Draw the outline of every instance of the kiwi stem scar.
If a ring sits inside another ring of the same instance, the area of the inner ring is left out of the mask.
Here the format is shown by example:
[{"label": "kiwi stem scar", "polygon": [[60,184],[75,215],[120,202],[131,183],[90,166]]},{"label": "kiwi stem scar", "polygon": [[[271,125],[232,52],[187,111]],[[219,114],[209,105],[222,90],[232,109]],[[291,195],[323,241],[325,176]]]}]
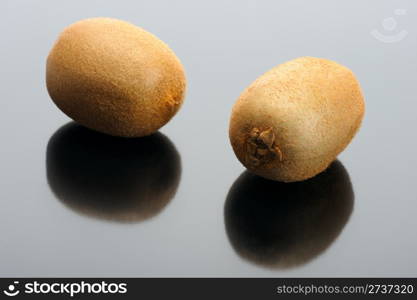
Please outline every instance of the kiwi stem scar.
[{"label": "kiwi stem scar", "polygon": [[279,148],[275,143],[275,135],[271,127],[264,130],[259,130],[261,129],[254,127],[250,132],[249,136],[246,141],[247,145],[248,161],[255,167],[265,164],[272,160],[278,155],[279,162],[283,160],[283,156],[282,152]]}]

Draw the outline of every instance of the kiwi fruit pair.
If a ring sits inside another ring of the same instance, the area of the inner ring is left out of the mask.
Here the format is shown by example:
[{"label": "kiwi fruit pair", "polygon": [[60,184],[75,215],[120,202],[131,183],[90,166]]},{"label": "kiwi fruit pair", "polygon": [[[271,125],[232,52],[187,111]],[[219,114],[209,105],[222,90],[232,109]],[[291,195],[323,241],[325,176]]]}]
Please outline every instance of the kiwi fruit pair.
[{"label": "kiwi fruit pair", "polygon": [[[172,50],[163,42],[149,32],[124,21],[107,18],[93,18],[76,22],[65,29],[55,43],[47,59],[46,80],[48,91],[55,104],[72,119],[88,128],[114,136],[129,137],[142,137],[154,133],[174,116],[183,102],[186,84],[184,68]],[[257,79],[241,95],[233,107],[230,123],[229,134],[233,149],[240,162],[250,171],[265,178],[284,182],[301,181],[312,177],[326,169],[337,156],[349,143],[359,128],[364,112],[363,96],[358,82],[350,70],[333,61],[310,57],[302,57],[277,66]]]}]

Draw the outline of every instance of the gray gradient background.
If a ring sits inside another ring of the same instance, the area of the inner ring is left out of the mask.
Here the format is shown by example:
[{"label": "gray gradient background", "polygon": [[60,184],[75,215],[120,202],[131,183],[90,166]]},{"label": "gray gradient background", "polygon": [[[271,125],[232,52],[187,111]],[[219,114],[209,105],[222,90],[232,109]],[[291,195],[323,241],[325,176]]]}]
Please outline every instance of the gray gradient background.
[{"label": "gray gradient background", "polygon": [[[417,267],[416,118],[417,70],[417,1],[411,1],[98,1],[10,1],[0,1],[1,70],[0,151],[0,276],[417,276]],[[107,16],[127,20],[153,33],[170,45],[184,64],[188,80],[187,96],[180,112],[161,130],[175,145],[181,156],[182,174],[177,194],[162,212],[148,221],[130,224],[121,224],[88,217],[68,208],[56,199],[47,183],[45,164],[47,142],[55,131],[70,120],[54,106],[47,93],[44,78],[46,56],[58,34],[66,26],[80,19],[97,16]],[[234,156],[228,140],[228,120],[232,105],[243,89],[261,74],[278,64],[305,55],[333,59],[351,68],[360,80],[366,99],[366,114],[361,131],[339,158],[349,173],[355,193],[354,210],[342,233],[328,249],[315,259],[298,267],[284,270],[267,268],[248,262],[234,251],[226,235],[223,212],[225,199],[230,187],[244,169]],[[370,33],[373,28],[391,36],[403,29],[408,31],[408,36],[400,42],[388,44],[375,39]],[[380,21],[391,16],[398,20],[397,28],[391,32],[384,31]],[[396,16],[393,11],[398,8],[407,9],[406,16]]]}]

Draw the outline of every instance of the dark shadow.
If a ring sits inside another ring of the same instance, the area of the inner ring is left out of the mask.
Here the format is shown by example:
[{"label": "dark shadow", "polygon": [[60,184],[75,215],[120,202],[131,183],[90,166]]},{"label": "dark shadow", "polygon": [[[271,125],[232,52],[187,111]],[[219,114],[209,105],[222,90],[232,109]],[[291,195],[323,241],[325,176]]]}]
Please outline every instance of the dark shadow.
[{"label": "dark shadow", "polygon": [[157,133],[147,137],[130,139],[114,137],[102,134],[73,123],[69,123],[62,127],[51,137],[47,147],[46,162],[48,184],[58,199],[71,209],[81,214],[93,217],[121,222],[139,222],[150,218],[160,213],[174,196],[180,181],[181,171],[180,156],[175,147],[165,135]]},{"label": "dark shadow", "polygon": [[353,209],[354,195],[351,183],[347,171],[339,161],[334,161],[327,170],[313,178],[302,182],[284,183],[267,180],[252,174],[246,171],[237,179],[231,188],[226,199],[224,211],[226,231],[233,248],[242,257],[256,264],[273,268],[290,268],[305,264],[326,250],[338,236],[347,222]]}]

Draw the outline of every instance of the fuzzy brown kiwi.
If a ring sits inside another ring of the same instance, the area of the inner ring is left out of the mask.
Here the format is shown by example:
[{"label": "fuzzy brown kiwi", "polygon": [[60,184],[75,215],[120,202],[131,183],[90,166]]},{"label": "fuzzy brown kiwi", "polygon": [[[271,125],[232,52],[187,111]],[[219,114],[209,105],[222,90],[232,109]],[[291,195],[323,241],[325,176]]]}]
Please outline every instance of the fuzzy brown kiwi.
[{"label": "fuzzy brown kiwi", "polygon": [[245,90],[234,105],[231,116],[229,131],[230,141],[236,156],[245,167],[252,172],[265,178],[285,182],[301,181],[312,177],[326,169],[346,147],[350,142],[359,128],[364,114],[364,101],[359,83],[352,72],[347,68],[331,60],[309,57],[301,57],[277,66],[260,77]]},{"label": "fuzzy brown kiwi", "polygon": [[150,135],[167,123],[177,112],[183,101],[186,84],[185,73],[182,65],[174,53],[166,44],[150,33],[128,22],[109,18],[93,18],[79,21],[64,29],[51,50],[47,59],[46,72],[46,80],[48,92],[55,103],[64,113],[77,122],[91,129],[116,136],[137,137]]}]

